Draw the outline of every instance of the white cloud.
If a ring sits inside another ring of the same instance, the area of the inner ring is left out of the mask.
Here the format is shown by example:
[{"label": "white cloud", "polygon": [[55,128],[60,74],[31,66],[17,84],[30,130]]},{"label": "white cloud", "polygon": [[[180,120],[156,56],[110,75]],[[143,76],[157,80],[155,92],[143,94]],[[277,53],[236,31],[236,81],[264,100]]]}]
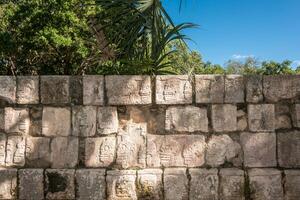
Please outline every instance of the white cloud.
[{"label": "white cloud", "polygon": [[242,60],[250,57],[254,57],[254,55],[248,55],[234,54],[233,56],[232,54],[232,59]]},{"label": "white cloud", "polygon": [[294,62],[293,60],[292,66],[296,67],[300,66],[300,60],[295,60]]}]

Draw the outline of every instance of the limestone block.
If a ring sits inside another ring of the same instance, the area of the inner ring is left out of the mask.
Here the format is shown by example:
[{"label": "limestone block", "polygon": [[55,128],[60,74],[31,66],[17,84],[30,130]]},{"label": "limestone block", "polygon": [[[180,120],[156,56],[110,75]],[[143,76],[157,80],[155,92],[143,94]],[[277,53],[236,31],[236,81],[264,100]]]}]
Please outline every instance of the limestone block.
[{"label": "limestone block", "polygon": [[183,166],[194,167],[198,167],[203,165],[205,161],[204,159],[205,155],[205,147],[206,149],[205,137],[201,135],[147,135],[147,165],[151,167],[178,167]]},{"label": "limestone block", "polygon": [[219,166],[227,162],[231,163],[235,166],[240,166],[241,164],[241,147],[238,143],[234,141],[227,135],[213,135],[210,139],[207,145],[206,158],[206,164],[207,164],[213,167]]},{"label": "limestone block", "polygon": [[16,102],[16,78],[12,76],[0,76],[0,86],[1,84],[0,91],[0,105],[12,104]]},{"label": "limestone block", "polygon": [[196,75],[195,77],[195,81],[196,87],[195,85],[196,95],[196,103],[223,103],[224,99],[224,83],[225,85],[224,76],[222,75]]},{"label": "limestone block", "polygon": [[116,137],[100,137],[98,138],[87,138],[85,141],[85,166],[90,167],[107,167],[111,165],[114,161],[115,154],[116,150]]},{"label": "limestone block", "polygon": [[281,104],[276,104],[275,107],[275,115],[276,119],[275,128],[278,129],[288,129],[292,128],[292,122],[290,116],[290,110],[289,105]]},{"label": "limestone block", "polygon": [[70,103],[69,83],[69,76],[41,76],[41,92],[41,103],[46,104],[63,104]]},{"label": "limestone block", "polygon": [[70,97],[71,103],[75,105],[83,105],[83,76],[71,76],[69,82],[70,80],[70,88],[69,86]]},{"label": "limestone block", "polygon": [[71,113],[70,108],[66,107],[62,108],[54,107],[44,107],[43,109],[42,130],[42,134],[45,136],[50,136],[48,137],[55,136],[69,136],[71,133]]},{"label": "limestone block", "polygon": [[24,135],[28,135],[29,133],[30,124],[29,111],[27,108],[18,108],[6,107],[5,110],[5,123],[4,121],[5,128],[5,132],[8,133],[14,133]]},{"label": "limestone block", "polygon": [[42,125],[43,107],[41,106],[37,106],[29,108],[30,125],[29,130],[29,135],[32,136],[41,136],[42,134]]},{"label": "limestone block", "polygon": [[244,93],[244,79],[242,75],[226,75],[225,78],[225,103],[243,103],[245,94]]},{"label": "limestone block", "polygon": [[7,200],[17,199],[17,169],[8,169],[0,168],[0,199]]},{"label": "limestone block", "polygon": [[104,135],[118,132],[118,117],[117,108],[115,107],[98,107],[97,114],[97,134],[104,134]]},{"label": "limestone block", "polygon": [[44,199],[44,180],[43,169],[22,169],[18,171],[19,183],[19,199],[26,199],[39,200]]},{"label": "limestone block", "polygon": [[241,136],[241,142],[244,153],[244,165],[248,167],[274,167],[277,165],[276,158],[276,137],[275,133],[242,133]]},{"label": "limestone block", "polygon": [[104,103],[104,77],[102,76],[95,75],[91,75],[89,76],[83,76],[83,104],[86,105],[103,105]]},{"label": "limestone block", "polygon": [[106,83],[106,87],[108,99],[108,104],[111,105],[132,105],[145,104],[149,104],[152,102],[151,97],[151,83],[150,76],[106,76],[105,79]]},{"label": "limestone block", "polygon": [[94,136],[96,132],[96,107],[92,106],[76,106],[72,108],[72,134],[73,136],[86,137]]},{"label": "limestone block", "polygon": [[120,171],[107,171],[106,181],[107,185],[107,190],[108,200],[130,200],[137,200],[137,195],[135,181],[136,183],[136,171],[132,170],[122,170]]},{"label": "limestone block", "polygon": [[26,166],[33,167],[37,167],[44,168],[49,167],[51,163],[50,160],[50,138],[40,137],[28,137],[26,140]]},{"label": "limestone block", "polygon": [[262,83],[263,77],[260,75],[249,75],[251,76],[246,76],[246,101],[250,103],[258,103],[263,101],[263,87]]},{"label": "limestone block", "polygon": [[187,200],[188,198],[188,179],[186,175],[186,169],[184,168],[166,168],[164,172],[164,194],[165,200]]},{"label": "limestone block", "polygon": [[16,95],[17,103],[20,104],[38,104],[39,102],[39,77],[37,76],[18,76],[17,79],[17,91]]},{"label": "limestone block", "polygon": [[300,128],[300,104],[296,104],[293,106],[292,115],[293,123],[294,127]]},{"label": "limestone block", "polygon": [[162,170],[160,169],[146,169],[142,170],[139,170],[137,176],[138,199],[145,200],[151,199],[152,200],[159,200],[163,198],[162,190],[163,186],[162,181]]},{"label": "limestone block", "polygon": [[283,189],[281,183],[282,179],[281,178],[281,173],[279,170],[273,169],[250,169],[248,175],[249,173],[250,189],[251,193],[250,195],[251,199],[256,200],[282,200],[283,198]]},{"label": "limestone block", "polygon": [[5,112],[4,108],[0,108],[0,131],[4,131],[5,127]]},{"label": "limestone block", "polygon": [[177,76],[171,75],[167,75],[169,76],[156,76],[156,103],[159,104],[191,104],[192,102],[192,85],[190,79],[192,77],[190,77],[186,75]]},{"label": "limestone block", "polygon": [[250,131],[258,132],[265,131],[274,131],[275,129],[275,108],[273,104],[260,104],[258,105],[248,105],[248,119],[249,127]]},{"label": "limestone block", "polygon": [[77,199],[80,200],[105,200],[106,198],[106,189],[105,174],[105,170],[103,169],[78,169],[80,170],[76,170],[76,174],[77,192]]},{"label": "limestone block", "polygon": [[245,182],[244,175],[244,171],[237,169],[233,168],[230,168],[226,169],[221,169],[220,172],[220,199],[223,200],[243,200],[245,199],[244,194],[244,186]]},{"label": "limestone block", "polygon": [[281,167],[294,168],[299,168],[300,166],[300,132],[298,131],[293,131],[289,132],[282,132],[278,133],[277,138],[277,142],[278,142],[277,146],[278,150],[278,160],[279,164]]},{"label": "limestone block", "polygon": [[20,136],[10,136],[7,138],[6,155],[6,166],[13,167],[21,167],[25,165],[25,138],[24,138]]},{"label": "limestone block", "polygon": [[45,174],[46,194],[46,199],[61,200],[70,200],[75,199],[75,184],[74,182],[75,170],[71,169],[47,169]]},{"label": "limestone block", "polygon": [[239,131],[243,131],[247,129],[248,125],[247,114],[241,109],[237,111],[237,130]]},{"label": "limestone block", "polygon": [[237,108],[235,105],[225,104],[220,104],[218,105],[212,105],[212,126],[214,131],[219,132],[225,132],[236,131],[237,129]]},{"label": "limestone block", "polygon": [[184,107],[169,107],[166,112],[166,118],[165,125],[166,130],[170,131],[189,132],[193,132],[197,131],[208,132],[208,123],[207,112],[206,108],[203,108],[191,106],[188,106]]},{"label": "limestone block", "polygon": [[5,134],[1,133],[0,134],[0,167],[3,166],[7,165],[5,164],[6,154],[6,148],[7,138]]},{"label": "limestone block", "polygon": [[219,185],[218,170],[216,169],[189,169],[189,173],[191,177],[190,184],[190,199],[193,200],[208,200],[206,199],[214,200],[218,200],[218,191]]},{"label": "limestone block", "polygon": [[286,170],[284,171],[285,175],[285,182],[284,187],[285,195],[285,199],[290,200],[297,200],[300,196],[300,170]]},{"label": "limestone block", "polygon": [[72,168],[76,166],[78,162],[78,151],[79,145],[78,138],[72,137],[56,137],[52,139],[51,144],[51,167],[54,168]]}]

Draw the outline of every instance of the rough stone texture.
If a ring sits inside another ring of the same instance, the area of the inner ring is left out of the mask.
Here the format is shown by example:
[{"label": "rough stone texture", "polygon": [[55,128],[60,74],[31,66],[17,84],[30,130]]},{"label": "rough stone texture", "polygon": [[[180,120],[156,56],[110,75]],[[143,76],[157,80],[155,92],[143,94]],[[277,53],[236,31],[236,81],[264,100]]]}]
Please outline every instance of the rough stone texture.
[{"label": "rough stone texture", "polygon": [[72,108],[72,134],[73,136],[86,137],[94,136],[96,132],[96,110],[97,108],[93,106],[76,106]]},{"label": "rough stone texture", "polygon": [[221,169],[220,172],[220,199],[223,200],[243,200],[245,199],[244,192],[244,186],[245,182],[244,175],[244,171],[234,168],[229,168],[227,169]]},{"label": "rough stone texture", "polygon": [[71,169],[47,169],[45,173],[46,199],[61,200],[70,200],[75,199],[75,183],[74,178],[75,174],[75,170]]},{"label": "rough stone texture", "polygon": [[40,85],[41,89],[40,94],[41,92],[41,103],[46,104],[63,104],[70,103],[69,83],[69,76],[41,76],[41,81]]},{"label": "rough stone texture", "polygon": [[208,132],[208,123],[207,112],[206,108],[202,108],[191,106],[188,106],[184,107],[169,107],[166,112],[166,123],[165,121],[166,130],[170,131],[189,132],[201,131],[202,132]]},{"label": "rough stone texture", "polygon": [[77,195],[76,195],[78,200],[105,200],[106,198],[106,189],[105,174],[105,170],[101,169],[78,169],[80,170],[76,170],[76,175],[77,191]]},{"label": "rough stone texture", "polygon": [[191,200],[218,200],[219,181],[218,174],[218,170],[216,169],[189,169],[189,173],[191,177],[190,184],[190,194],[189,196]]},{"label": "rough stone texture", "polygon": [[115,154],[116,150],[116,137],[100,137],[98,138],[87,138],[85,141],[85,166],[90,167],[107,167],[111,165],[114,161]]},{"label": "rough stone texture", "polygon": [[219,132],[225,132],[236,131],[237,129],[237,107],[234,105],[226,104],[220,105],[222,104],[218,105],[212,105],[212,116],[211,114],[212,120],[212,126],[214,131]]},{"label": "rough stone texture", "polygon": [[69,89],[70,93],[70,99],[72,104],[78,105],[82,105],[83,103],[83,76],[71,76],[70,79],[70,85]]},{"label": "rough stone texture", "polygon": [[19,183],[19,199],[24,199],[39,200],[44,199],[44,179],[43,170],[41,169],[22,169],[18,171]]},{"label": "rough stone texture", "polygon": [[5,110],[2,108],[0,108],[0,131],[4,131],[5,127]]},{"label": "rough stone texture", "polygon": [[35,76],[18,76],[17,79],[17,91],[16,95],[17,103],[20,104],[38,104],[39,102],[39,77]]},{"label": "rough stone texture", "polygon": [[284,183],[285,198],[288,200],[295,200],[299,199],[300,195],[300,170],[286,170],[284,171],[285,175],[285,185]]},{"label": "rough stone texture", "polygon": [[177,76],[169,75],[167,76],[156,76],[156,103],[159,104],[191,104],[192,102],[192,87],[191,82],[189,76],[185,75]]},{"label": "rough stone texture", "polygon": [[6,152],[6,146],[7,138],[5,134],[1,133],[0,134],[0,167],[3,166],[5,166]]},{"label": "rough stone texture", "polygon": [[295,104],[293,108],[292,115],[293,123],[294,127],[300,128],[300,104]]},{"label": "rough stone texture", "polygon": [[282,132],[278,133],[277,138],[277,142],[278,142],[277,146],[278,150],[278,160],[279,164],[281,167],[294,168],[299,168],[300,166],[300,132],[298,131],[292,131],[288,132]]},{"label": "rough stone texture", "polygon": [[97,111],[97,134],[104,135],[105,135],[118,132],[118,117],[117,108],[115,107],[99,107]]},{"label": "rough stone texture", "polygon": [[25,138],[20,136],[10,136],[7,138],[6,153],[6,166],[13,167],[21,167],[25,165]]},{"label": "rough stone texture", "polygon": [[43,108],[42,129],[42,134],[45,136],[69,136],[71,133],[71,113],[70,108],[66,107],[65,108],[51,107],[45,107]]},{"label": "rough stone texture", "polygon": [[109,105],[131,105],[146,104],[150,104],[151,102],[151,81],[149,76],[107,76],[105,77],[108,102]]},{"label": "rough stone texture", "polygon": [[54,168],[72,168],[76,166],[78,162],[78,147],[79,145],[78,138],[72,137],[57,137],[52,139],[51,144],[51,167]]},{"label": "rough stone texture", "polygon": [[15,169],[6,169],[0,168],[0,199],[6,200],[15,199],[17,198],[17,170]]},{"label": "rough stone texture", "polygon": [[248,119],[249,127],[250,131],[256,132],[265,131],[274,131],[275,129],[275,108],[273,104],[261,104],[259,105],[248,105]]},{"label": "rough stone texture", "polygon": [[16,78],[11,76],[0,76],[0,105],[12,104],[16,102]]},{"label": "rough stone texture", "polygon": [[50,156],[50,138],[40,137],[30,137],[26,139],[26,166],[31,167],[39,167],[44,168],[49,167],[51,163]]},{"label": "rough stone texture", "polygon": [[282,179],[281,178],[281,173],[279,170],[273,169],[251,169],[248,174],[249,176],[250,185],[251,199],[256,200],[282,200],[283,198],[283,189],[281,183]]},{"label": "rough stone texture", "polygon": [[136,171],[132,170],[122,170],[120,171],[107,171],[106,184],[107,182],[107,190],[108,200],[133,200],[137,200],[137,194],[135,182],[136,180]]},{"label": "rough stone texture", "polygon": [[160,169],[146,169],[142,170],[139,170],[137,176],[137,183],[138,199],[145,200],[158,200],[163,199],[163,193],[162,174],[162,170]]},{"label": "rough stone texture", "polygon": [[43,111],[43,107],[39,106],[34,106],[29,109],[30,122],[29,133],[30,136],[42,136],[42,121]]},{"label": "rough stone texture", "polygon": [[234,141],[227,135],[213,135],[208,142],[207,146],[206,157],[206,164],[212,166],[212,167],[219,166],[225,163],[230,163],[234,165],[235,166],[240,166],[241,164],[241,147],[238,143]]},{"label": "rough stone texture", "polygon": [[224,99],[224,83],[225,85],[224,76],[222,75],[196,75],[195,78],[196,101],[196,103],[223,103]]},{"label": "rough stone texture", "polygon": [[240,110],[237,111],[237,129],[238,131],[242,131],[246,130],[248,126],[247,113],[244,111],[240,109]]},{"label": "rough stone texture", "polygon": [[171,168],[169,169],[165,169],[164,174],[164,194],[165,200],[187,200],[188,198],[188,179],[186,175],[186,169],[184,168]]},{"label": "rough stone texture", "polygon": [[275,133],[242,133],[241,136],[241,140],[242,146],[244,153],[244,165],[248,167],[274,167],[277,165],[276,158],[276,137]]},{"label": "rough stone texture", "polygon": [[276,119],[275,128],[278,129],[288,129],[292,128],[292,124],[290,116],[290,109],[288,105],[282,104],[276,104],[275,107],[275,115]]},{"label": "rough stone texture", "polygon": [[104,77],[102,76],[98,76],[94,75],[96,76],[83,76],[83,104],[86,105],[103,105],[104,103]]},{"label": "rough stone texture", "polygon": [[148,135],[147,140],[147,165],[150,167],[162,167],[160,166],[169,167],[181,167],[179,166],[198,167],[204,165],[205,149],[205,137],[201,135],[186,136],[178,135],[169,135],[165,136],[157,135]]},{"label": "rough stone texture", "polygon": [[225,100],[224,98],[225,103],[243,103],[244,101],[244,80],[243,76],[239,75],[229,75],[225,76]]},{"label": "rough stone texture", "polygon": [[263,86],[262,84],[263,76],[257,75],[251,75],[246,77],[245,76],[246,82],[246,101],[250,103],[258,103],[263,101]]},{"label": "rough stone texture", "polygon": [[5,123],[4,121],[5,131],[7,133],[14,133],[24,135],[28,135],[29,133],[30,124],[29,111],[27,108],[18,108],[6,107],[5,110]]}]

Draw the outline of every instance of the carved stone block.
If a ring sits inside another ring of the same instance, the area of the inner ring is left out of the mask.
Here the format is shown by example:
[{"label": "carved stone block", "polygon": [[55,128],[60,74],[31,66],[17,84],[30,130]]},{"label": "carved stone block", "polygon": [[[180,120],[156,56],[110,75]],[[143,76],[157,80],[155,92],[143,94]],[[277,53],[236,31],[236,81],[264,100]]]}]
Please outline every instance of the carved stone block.
[{"label": "carved stone block", "polygon": [[29,134],[31,136],[41,136],[42,134],[42,125],[43,107],[41,106],[37,106],[29,108],[30,123]]},{"label": "carved stone block", "polygon": [[178,167],[183,166],[194,167],[198,167],[203,165],[205,161],[204,159],[205,155],[205,149],[206,145],[205,141],[205,137],[201,135],[147,135],[147,165],[151,167],[162,167],[160,166],[169,167]]},{"label": "carved stone block", "polygon": [[71,113],[70,108],[66,107],[62,108],[54,107],[44,107],[43,109],[42,134],[45,136],[69,136],[71,133]]},{"label": "carved stone block", "polygon": [[40,199],[44,199],[44,180],[43,169],[22,169],[18,171],[19,183],[19,199],[35,199],[39,200]]},{"label": "carved stone block", "polygon": [[120,171],[107,171],[106,181],[107,185],[107,190],[108,200],[130,200],[137,200],[137,195],[135,181],[136,183],[136,171],[132,170],[122,170]]},{"label": "carved stone block", "polygon": [[104,77],[102,76],[95,75],[91,75],[89,76],[83,76],[83,104],[86,105],[103,105],[104,103]]},{"label": "carved stone block", "polygon": [[293,123],[294,127],[300,128],[300,104],[295,104],[293,108],[292,115]]},{"label": "carved stone block", "polygon": [[16,102],[16,78],[12,76],[0,76],[0,86],[1,84],[0,91],[0,105],[12,104]]},{"label": "carved stone block", "polygon": [[70,97],[71,103],[75,105],[83,105],[83,76],[70,76],[70,88],[69,86]]},{"label": "carved stone block", "polygon": [[50,138],[40,137],[28,137],[26,140],[26,166],[31,167],[37,167],[44,168],[49,167],[51,163],[50,158]]},{"label": "carved stone block", "polygon": [[6,147],[7,139],[6,135],[0,132],[0,167],[3,166],[7,165],[5,164],[6,154]]},{"label": "carved stone block", "polygon": [[96,107],[90,106],[76,106],[72,108],[72,125],[73,123],[72,129],[73,127],[72,134],[73,136],[86,137],[94,136],[96,132]]},{"label": "carved stone block", "polygon": [[191,177],[190,184],[190,199],[197,200],[218,200],[218,191],[219,185],[218,170],[216,169],[189,169],[189,173]]},{"label": "carved stone block", "polygon": [[275,115],[276,119],[275,126],[276,129],[288,129],[292,128],[292,121],[290,117],[290,110],[289,105],[281,104],[276,104],[275,107]]},{"label": "carved stone block", "polygon": [[39,102],[39,77],[37,76],[18,76],[17,79],[17,91],[16,95],[17,103],[20,104],[38,104]]},{"label": "carved stone block", "polygon": [[300,196],[300,170],[286,170],[284,171],[285,175],[285,185],[284,183],[285,198],[288,200],[297,200]]},{"label": "carved stone block", "polygon": [[250,131],[258,132],[263,131],[274,131],[275,127],[275,108],[273,104],[260,104],[258,105],[248,105],[248,119],[249,127]]},{"label": "carved stone block", "polygon": [[90,167],[107,167],[113,164],[116,150],[116,137],[100,137],[98,138],[87,138],[85,141],[85,166]]},{"label": "carved stone block", "polygon": [[69,83],[69,76],[41,76],[41,103],[46,104],[63,104],[70,103]]},{"label": "carved stone block", "polygon": [[45,175],[45,179],[46,189],[45,194],[46,192],[46,199],[61,200],[66,200],[66,199],[70,200],[75,199],[75,182],[74,178],[75,174],[75,170],[71,169],[47,169]]},{"label": "carved stone block", "polygon": [[7,138],[6,155],[6,166],[13,167],[21,167],[25,165],[25,140],[23,137],[19,136],[10,136]]},{"label": "carved stone block", "polygon": [[187,75],[183,75],[179,76],[167,75],[169,76],[156,76],[156,103],[159,104],[191,104],[192,102],[192,86],[191,81]]},{"label": "carved stone block", "polygon": [[235,105],[225,104],[219,105],[212,105],[212,126],[214,131],[219,132],[225,132],[236,131],[237,129],[237,108]]},{"label": "carved stone block", "polygon": [[284,132],[278,133],[277,138],[277,142],[278,142],[277,146],[278,150],[278,160],[279,164],[281,167],[292,168],[299,168],[300,166],[300,132],[298,131],[293,131],[289,132]]},{"label": "carved stone block", "polygon": [[263,77],[259,75],[251,75],[246,77],[246,101],[250,103],[258,103],[263,101],[263,88],[262,81]]},{"label": "carved stone block", "polygon": [[244,93],[244,79],[242,75],[229,75],[225,76],[225,103],[243,103],[245,94]]},{"label": "carved stone block", "polygon": [[188,179],[186,173],[186,169],[184,168],[166,168],[164,172],[164,194],[165,200],[187,200],[188,198]]},{"label": "carved stone block", "polygon": [[105,170],[101,169],[78,169],[80,170],[76,170],[76,174],[77,192],[77,199],[80,200],[105,200],[106,198],[106,189],[105,174]]},{"label": "carved stone block", "polygon": [[137,184],[138,195],[138,199],[145,200],[151,199],[152,200],[159,200],[163,198],[162,187],[163,189],[162,178],[162,170],[160,169],[143,169],[145,170],[140,170],[138,171]]},{"label": "carved stone block", "polygon": [[195,77],[195,81],[196,87],[195,85],[196,95],[196,103],[223,103],[224,99],[224,86],[225,82],[224,80],[224,76],[220,75],[196,75]]},{"label": "carved stone block", "polygon": [[149,104],[152,102],[151,99],[151,83],[150,76],[107,76],[105,77],[106,83],[106,87],[108,99],[108,104],[111,105],[130,105],[145,104]]},{"label": "carved stone block", "polygon": [[29,133],[30,124],[29,111],[27,108],[16,108],[6,107],[5,110],[5,123],[4,121],[5,127],[5,132],[8,133],[13,133],[25,135],[28,135]]},{"label": "carved stone block", "polygon": [[107,135],[105,134],[117,133],[118,131],[118,117],[117,108],[115,107],[99,107],[97,113],[97,133]]},{"label": "carved stone block", "polygon": [[208,123],[207,112],[206,108],[202,108],[191,106],[187,106],[185,107],[169,107],[166,112],[166,123],[165,121],[166,130],[170,131],[172,130],[182,132],[193,132],[197,131],[208,132]]},{"label": "carved stone block", "polygon": [[237,169],[233,168],[230,168],[226,169],[221,169],[220,172],[220,195],[221,195],[220,199],[225,200],[243,200],[245,199],[244,194],[244,186],[245,182],[244,175],[244,171]]},{"label": "carved stone block", "polygon": [[17,199],[17,169],[8,169],[0,168],[0,199],[6,200],[10,200]]}]

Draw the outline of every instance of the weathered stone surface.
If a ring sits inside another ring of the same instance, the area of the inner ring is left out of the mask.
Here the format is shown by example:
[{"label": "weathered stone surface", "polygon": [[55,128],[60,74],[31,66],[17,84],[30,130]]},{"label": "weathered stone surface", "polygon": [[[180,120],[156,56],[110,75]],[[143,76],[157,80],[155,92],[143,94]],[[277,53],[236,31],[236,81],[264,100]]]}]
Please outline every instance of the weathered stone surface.
[{"label": "weathered stone surface", "polygon": [[207,145],[206,158],[206,164],[207,164],[213,167],[222,165],[226,162],[231,163],[235,166],[240,166],[241,164],[241,147],[238,143],[234,141],[227,135],[213,135],[210,139]]},{"label": "weathered stone surface", "polygon": [[29,108],[30,125],[29,130],[29,135],[32,136],[41,136],[42,134],[42,125],[43,107],[41,106],[37,106]]},{"label": "weathered stone surface", "polygon": [[160,169],[143,169],[145,170],[140,170],[138,171],[137,184],[138,195],[138,199],[145,200],[150,200],[148,199],[155,200],[159,200],[163,198],[163,193],[162,174],[162,170]]},{"label": "weathered stone surface", "polygon": [[243,103],[244,101],[244,80],[243,76],[239,75],[226,75],[225,78],[225,103]]},{"label": "weathered stone surface", "polygon": [[251,193],[250,195],[251,199],[256,200],[282,200],[283,198],[283,191],[281,183],[281,173],[279,170],[273,169],[250,169],[248,175],[249,173],[250,189]]},{"label": "weathered stone surface", "polygon": [[4,108],[0,108],[0,131],[6,131],[4,130],[5,128],[5,112]]},{"label": "weathered stone surface", "polygon": [[94,136],[96,132],[96,110],[97,108],[93,106],[76,106],[72,108],[72,134],[73,136],[86,137]]},{"label": "weathered stone surface", "polygon": [[198,167],[203,165],[205,161],[204,159],[205,155],[205,148],[206,146],[205,141],[205,137],[201,135],[164,135],[166,136],[160,135],[147,135],[147,165],[151,167],[162,167],[160,166],[169,167],[178,167],[183,166],[194,167]]},{"label": "weathered stone surface", "polygon": [[19,183],[19,199],[24,199],[39,200],[44,199],[44,180],[43,169],[22,169],[18,171]]},{"label": "weathered stone surface", "polygon": [[17,91],[16,95],[17,103],[20,104],[38,104],[39,102],[39,77],[37,76],[18,76],[17,79]]},{"label": "weathered stone surface", "polygon": [[29,114],[29,110],[26,108],[18,108],[6,107],[5,110],[5,123],[4,121],[5,128],[5,132],[8,133],[15,133],[24,135],[28,135],[29,133],[30,121]]},{"label": "weathered stone surface", "polygon": [[0,199],[7,200],[16,199],[17,197],[17,170],[15,169],[8,169],[0,168]]},{"label": "weathered stone surface", "polygon": [[278,150],[278,161],[280,166],[283,167],[292,168],[296,168],[300,167],[300,132],[298,131],[293,131],[289,132],[284,132],[278,133],[277,138],[277,142],[278,142],[277,146]]},{"label": "weathered stone surface", "polygon": [[41,103],[46,104],[63,104],[70,103],[69,83],[69,76],[41,76]]},{"label": "weathered stone surface", "polygon": [[77,192],[77,199],[80,200],[105,200],[106,198],[106,189],[105,174],[105,170],[101,169],[78,169],[80,170],[76,170],[76,174]]},{"label": "weathered stone surface", "polygon": [[191,106],[188,106],[184,107],[169,107],[166,112],[166,120],[165,125],[166,130],[170,131],[175,130],[173,131],[186,132],[193,132],[197,131],[208,132],[208,123],[207,112],[206,108],[203,108]]},{"label": "weathered stone surface", "polygon": [[246,80],[246,101],[250,103],[258,103],[263,101],[263,88],[262,81],[263,77],[259,75],[250,75],[245,78]]},{"label": "weathered stone surface", "polygon": [[244,111],[240,109],[240,110],[237,111],[237,130],[239,131],[243,131],[247,129],[248,125],[247,115]]},{"label": "weathered stone surface", "polygon": [[219,132],[225,132],[236,131],[237,129],[237,107],[234,105],[227,104],[223,104],[221,105],[212,105],[212,126],[214,131]]},{"label": "weathered stone surface", "polygon": [[165,200],[187,200],[188,198],[188,179],[186,175],[186,169],[184,168],[168,168],[170,169],[165,169],[164,174],[164,194]]},{"label": "weathered stone surface", "polygon": [[293,123],[294,127],[300,128],[300,104],[296,104],[293,106],[292,115]]},{"label": "weathered stone surface", "polygon": [[66,107],[62,108],[54,107],[44,107],[43,109],[42,130],[42,134],[45,136],[69,136],[71,133],[71,113],[70,108]]},{"label": "weathered stone surface", "polygon": [[89,76],[83,76],[83,104],[86,105],[103,105],[104,103],[104,77],[102,76],[91,75]]},{"label": "weathered stone surface", "polygon": [[79,145],[78,138],[72,137],[56,137],[52,139],[51,144],[51,167],[54,168],[71,168],[76,166],[78,162],[78,151]]},{"label": "weathered stone surface", "polygon": [[11,104],[16,102],[16,78],[12,76],[0,76],[0,105],[2,105]]},{"label": "weathered stone surface", "polygon": [[286,170],[284,171],[285,175],[285,182],[284,187],[285,195],[285,199],[290,200],[295,200],[299,199],[300,195],[300,170]]},{"label": "weathered stone surface", "polygon": [[0,132],[0,167],[3,166],[5,166],[6,152],[6,145],[7,139],[6,135]]},{"label": "weathered stone surface", "polygon": [[85,166],[90,167],[107,167],[111,165],[114,161],[116,149],[116,137],[101,137],[97,138],[87,138],[85,141]]},{"label": "weathered stone surface", "polygon": [[248,119],[249,127],[250,131],[258,132],[263,131],[274,131],[275,127],[275,108],[273,104],[261,104],[259,105],[248,105]]},{"label": "weathered stone surface", "polygon": [[196,75],[195,77],[196,103],[223,103],[224,99],[224,83],[225,85],[224,76],[222,75]]},{"label": "weathered stone surface", "polygon": [[276,119],[275,128],[278,129],[288,129],[292,128],[292,124],[290,116],[290,109],[288,105],[282,104],[276,104],[275,107],[275,115]]},{"label": "weathered stone surface", "polygon": [[107,182],[107,190],[108,200],[130,200],[137,200],[137,195],[135,181],[136,183],[136,171],[132,170],[122,170],[120,171],[107,171],[106,184]]},{"label": "weathered stone surface", "polygon": [[118,117],[117,108],[115,107],[99,107],[97,111],[97,134],[104,134],[104,135],[118,132]]},{"label": "weathered stone surface", "polygon": [[218,170],[216,169],[189,169],[189,174],[191,175],[190,186],[190,196],[189,196],[191,200],[218,200],[218,191],[219,185]]},{"label": "weathered stone surface", "polygon": [[83,103],[83,76],[71,76],[70,79],[70,88],[69,86],[70,97],[71,103],[77,105],[82,105]]},{"label": "weathered stone surface", "polygon": [[149,76],[107,76],[105,77],[106,83],[106,87],[108,99],[108,104],[111,105],[129,105],[146,104],[150,104],[151,102],[151,81]]},{"label": "weathered stone surface", "polygon": [[237,169],[233,168],[230,168],[226,169],[221,169],[220,172],[220,199],[223,200],[243,200],[245,199],[244,192],[244,185],[245,181],[244,176],[244,171]]},{"label": "weathered stone surface", "polygon": [[50,138],[40,137],[28,137],[26,140],[26,166],[31,167],[36,167],[45,168],[50,166]]},{"label": "weathered stone surface", "polygon": [[19,136],[11,136],[7,138],[6,155],[6,166],[13,167],[21,167],[25,165],[25,140],[23,137]]},{"label": "weathered stone surface", "polygon": [[61,200],[70,200],[75,199],[75,184],[74,182],[75,170],[71,169],[47,169],[45,174],[46,192],[46,199]]},{"label": "weathered stone surface", "polygon": [[190,79],[189,81],[189,76],[185,75],[179,76],[170,75],[166,76],[156,76],[156,103],[159,104],[191,104],[192,102],[192,87]]}]

